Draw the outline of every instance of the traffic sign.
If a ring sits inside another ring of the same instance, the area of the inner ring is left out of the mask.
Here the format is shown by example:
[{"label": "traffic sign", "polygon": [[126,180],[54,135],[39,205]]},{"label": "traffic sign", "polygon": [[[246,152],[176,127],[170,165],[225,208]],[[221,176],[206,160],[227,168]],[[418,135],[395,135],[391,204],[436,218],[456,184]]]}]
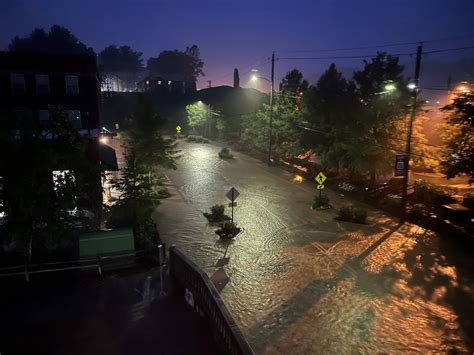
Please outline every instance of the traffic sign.
[{"label": "traffic sign", "polygon": [[232,202],[233,202],[237,199],[240,194],[237,189],[236,190],[233,186],[226,194],[226,197]]},{"label": "traffic sign", "polygon": [[180,134],[182,129],[180,125],[178,125],[177,127],[176,125],[176,130],[177,134]]},{"label": "traffic sign", "polygon": [[319,172],[315,178],[315,181],[319,184],[317,185],[321,185],[326,181],[327,177],[321,172]]},{"label": "traffic sign", "polygon": [[325,188],[325,186],[321,184],[322,185],[318,185],[317,184],[316,189],[321,190]]},{"label": "traffic sign", "polygon": [[237,206],[237,202],[232,202],[228,204],[228,207],[236,207]]}]

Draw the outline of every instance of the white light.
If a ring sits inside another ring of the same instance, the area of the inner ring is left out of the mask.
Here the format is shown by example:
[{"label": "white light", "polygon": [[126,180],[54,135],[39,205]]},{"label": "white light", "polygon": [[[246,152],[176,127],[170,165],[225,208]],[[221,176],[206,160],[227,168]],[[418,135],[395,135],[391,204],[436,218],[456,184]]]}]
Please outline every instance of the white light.
[{"label": "white light", "polygon": [[440,104],[440,101],[436,101],[436,104]]},{"label": "white light", "polygon": [[430,103],[430,101],[428,100],[426,100],[425,103]]},{"label": "white light", "polygon": [[252,81],[254,82],[258,81],[258,77],[256,75],[252,75],[251,78]]},{"label": "white light", "polygon": [[101,136],[99,140],[102,144],[106,144],[108,142],[108,138],[105,136],[102,136],[102,138]]},{"label": "white light", "polygon": [[147,86],[149,83],[148,79],[146,82]]},{"label": "white light", "polygon": [[417,88],[415,87],[417,87],[415,83],[411,82],[413,83],[410,83],[407,85],[408,89],[413,90]]}]

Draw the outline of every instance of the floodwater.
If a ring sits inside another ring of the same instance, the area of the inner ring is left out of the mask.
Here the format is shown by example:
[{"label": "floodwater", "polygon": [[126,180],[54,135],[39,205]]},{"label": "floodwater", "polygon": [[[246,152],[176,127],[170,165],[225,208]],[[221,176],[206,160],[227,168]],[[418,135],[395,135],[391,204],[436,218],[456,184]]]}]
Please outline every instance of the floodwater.
[{"label": "floodwater", "polygon": [[[163,201],[155,216],[163,241],[174,244],[190,256],[214,280],[229,310],[256,352],[269,354],[350,353],[375,353],[474,351],[474,262],[469,253],[429,232],[409,224],[402,225],[380,212],[369,209],[369,225],[363,225],[334,221],[337,208],[350,200],[326,190],[335,209],[324,211],[314,211],[309,209],[316,191],[311,184],[277,168],[270,168],[248,156],[236,154],[236,159],[227,161],[218,158],[219,147],[207,144],[180,143],[181,156],[177,171],[166,171],[167,184],[173,196]],[[224,256],[225,247],[214,232],[217,227],[209,224],[202,214],[215,204],[228,204],[225,194],[233,185],[240,193],[234,213],[235,222],[243,229],[228,249],[229,263],[223,266],[215,264]]]}]

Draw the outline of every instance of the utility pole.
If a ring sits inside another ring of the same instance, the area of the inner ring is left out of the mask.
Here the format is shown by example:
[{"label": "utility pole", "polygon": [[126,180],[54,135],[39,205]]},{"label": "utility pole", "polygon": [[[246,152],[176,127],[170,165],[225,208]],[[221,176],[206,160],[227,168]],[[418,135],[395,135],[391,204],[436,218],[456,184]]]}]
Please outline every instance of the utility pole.
[{"label": "utility pole", "polygon": [[206,81],[208,82],[208,88],[211,88],[211,80]]},{"label": "utility pole", "polygon": [[419,91],[419,81],[421,60],[422,50],[422,45],[419,45],[417,49],[416,63],[414,81],[416,85],[413,91],[412,96],[412,103],[410,113],[410,117],[407,135],[407,139],[405,152],[406,156],[406,165],[404,171],[403,183],[402,198],[402,212],[401,221],[402,223],[406,221],[407,193],[409,174],[409,169],[411,149],[411,141],[412,137],[413,125],[416,114],[416,110],[417,98]]},{"label": "utility pole", "polygon": [[271,62],[271,83],[270,102],[270,106],[269,127],[269,137],[268,158],[268,165],[271,166],[271,156],[272,144],[272,140],[273,108],[274,84],[274,76],[275,56],[275,52],[272,53]]}]

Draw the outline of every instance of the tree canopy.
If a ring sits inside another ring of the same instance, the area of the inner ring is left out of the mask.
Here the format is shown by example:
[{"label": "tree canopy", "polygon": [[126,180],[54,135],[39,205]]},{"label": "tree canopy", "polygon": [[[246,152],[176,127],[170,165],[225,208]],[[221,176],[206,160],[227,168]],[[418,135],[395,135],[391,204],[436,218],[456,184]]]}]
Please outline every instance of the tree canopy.
[{"label": "tree canopy", "polygon": [[443,110],[449,113],[444,128],[444,132],[443,136],[448,152],[440,165],[448,178],[452,178],[458,175],[465,174],[470,175],[470,182],[474,182],[474,93],[465,93],[456,97],[451,104],[444,107]]},{"label": "tree canopy", "polygon": [[81,42],[67,29],[58,25],[53,25],[48,32],[41,28],[37,28],[32,31],[29,36],[23,38],[18,36],[14,37],[9,44],[8,49],[15,52],[29,52],[51,54],[68,54],[91,55],[95,54],[92,48],[88,47],[83,43]]},{"label": "tree canopy", "polygon": [[136,72],[140,70],[143,66],[142,61],[142,52],[132,50],[130,46],[122,45],[124,46],[110,45],[103,49],[99,54],[99,58],[104,72],[108,73],[127,72]]},{"label": "tree canopy", "polygon": [[158,57],[150,57],[147,63],[147,67],[150,72],[150,74],[159,76],[176,75],[182,80],[190,82],[195,82],[199,76],[204,75],[203,68],[204,64],[200,57],[200,53],[199,49],[195,44],[190,47],[186,47],[185,51],[169,50],[161,52]]}]

